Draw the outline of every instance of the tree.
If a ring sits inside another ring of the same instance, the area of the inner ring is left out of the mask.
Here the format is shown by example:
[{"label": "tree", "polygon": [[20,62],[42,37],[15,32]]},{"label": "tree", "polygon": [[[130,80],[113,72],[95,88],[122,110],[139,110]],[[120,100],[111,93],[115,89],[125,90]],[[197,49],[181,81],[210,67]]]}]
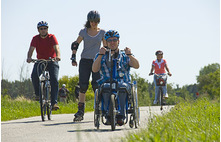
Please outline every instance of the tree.
[{"label": "tree", "polygon": [[210,64],[207,66],[206,66],[200,70],[199,75],[200,76],[197,76],[198,89],[199,89],[201,93],[208,93],[213,99],[215,95],[216,96],[219,96],[220,84],[220,65],[217,63],[213,63],[215,64]]}]

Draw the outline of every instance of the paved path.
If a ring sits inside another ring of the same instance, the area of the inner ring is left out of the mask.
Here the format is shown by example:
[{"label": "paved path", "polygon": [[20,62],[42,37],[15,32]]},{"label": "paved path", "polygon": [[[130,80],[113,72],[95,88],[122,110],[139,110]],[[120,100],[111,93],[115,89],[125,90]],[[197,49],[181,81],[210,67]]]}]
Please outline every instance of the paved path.
[{"label": "paved path", "polygon": [[[98,130],[94,127],[93,116],[93,112],[85,113],[85,119],[81,122],[76,123],[72,122],[74,114],[70,114],[52,115],[52,120],[50,121],[47,120],[43,123],[40,116],[22,119],[9,121],[5,121],[1,123],[1,141],[4,142],[103,142],[120,141],[121,137],[123,137],[129,133],[134,131],[138,131],[140,129],[130,128],[128,123],[123,126],[116,126],[116,131],[111,131],[111,126],[106,126],[101,123],[100,130]],[[165,106],[163,113],[158,106],[152,106],[150,107],[140,107],[141,115],[141,127],[146,127],[146,123],[148,122],[148,118],[152,117],[154,115],[159,115],[168,112],[172,106]]]}]

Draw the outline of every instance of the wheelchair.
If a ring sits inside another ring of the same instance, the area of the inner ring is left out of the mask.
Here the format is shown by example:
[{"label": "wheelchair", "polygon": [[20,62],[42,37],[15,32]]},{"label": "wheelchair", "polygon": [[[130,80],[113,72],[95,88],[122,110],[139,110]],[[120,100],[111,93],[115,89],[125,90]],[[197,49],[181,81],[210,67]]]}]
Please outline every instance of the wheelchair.
[{"label": "wheelchair", "polygon": [[[129,119],[129,124],[130,128],[134,128],[132,127],[138,128],[140,124],[140,110],[138,104],[137,84],[136,80],[135,82],[129,84],[130,91],[128,88],[119,86],[117,82],[107,83],[102,84],[99,88],[95,90],[94,105],[94,125],[98,130],[100,126],[101,121],[104,125],[111,125],[111,130],[114,131],[117,125],[117,120],[116,116],[120,113],[120,106],[119,95],[121,95],[121,93],[126,94],[125,109],[125,117],[124,124],[126,124]],[[104,109],[104,105],[103,94],[108,92],[110,96],[108,101],[108,105],[106,105],[107,109]],[[112,124],[106,124],[104,121],[107,116],[111,117],[110,118],[110,123]]]}]

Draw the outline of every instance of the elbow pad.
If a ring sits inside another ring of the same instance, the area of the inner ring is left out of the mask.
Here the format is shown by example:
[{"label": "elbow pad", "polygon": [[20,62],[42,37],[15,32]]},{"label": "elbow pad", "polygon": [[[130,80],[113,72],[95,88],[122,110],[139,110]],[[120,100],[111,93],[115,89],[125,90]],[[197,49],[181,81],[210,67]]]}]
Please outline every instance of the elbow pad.
[{"label": "elbow pad", "polygon": [[71,46],[71,50],[76,50],[77,51],[79,45],[80,44],[76,41],[72,43]]}]

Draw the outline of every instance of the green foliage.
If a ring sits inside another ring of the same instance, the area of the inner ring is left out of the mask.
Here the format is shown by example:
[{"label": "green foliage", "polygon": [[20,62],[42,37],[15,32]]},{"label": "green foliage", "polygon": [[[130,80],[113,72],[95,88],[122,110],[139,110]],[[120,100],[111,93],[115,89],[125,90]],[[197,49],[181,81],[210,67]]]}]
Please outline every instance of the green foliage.
[{"label": "green foliage", "polygon": [[[66,88],[70,91],[69,92],[67,100],[68,102],[71,101],[76,101],[75,88],[76,85],[78,85],[79,79],[79,77],[77,76],[72,77],[64,76],[63,77],[59,79],[59,88],[63,87],[62,86],[62,84],[66,84]],[[88,89],[86,93],[86,101],[92,100],[94,98],[94,94],[91,83],[89,83],[89,85]]]},{"label": "green foliage", "polygon": [[7,80],[3,80],[5,79],[1,80],[1,86],[2,90],[1,91],[1,95],[6,96],[4,95],[8,95],[12,98],[15,99],[16,97],[23,96],[26,98],[31,99],[33,97],[34,91],[31,80],[29,79],[23,80],[22,82],[20,81],[16,81],[18,80],[11,82],[10,82]]},{"label": "green foliage", "polygon": [[15,100],[12,100],[10,96],[6,95],[1,97],[1,121],[2,121],[17,119],[23,118],[27,117],[36,116],[40,114],[40,108],[38,102],[33,102],[29,100],[25,99],[21,97],[19,97]]},{"label": "green foliage", "polygon": [[147,128],[143,129],[136,133],[130,135],[123,141],[130,142],[140,142],[167,141],[171,142],[188,141],[220,141],[220,108],[219,101],[210,101],[206,98],[201,98],[194,102],[184,102],[180,103],[173,108],[170,112],[162,116],[155,116],[155,118],[149,120]]},{"label": "green foliage", "polygon": [[[26,99],[23,97],[19,97],[13,100],[7,95],[3,96],[1,96],[1,121],[5,121],[24,118],[35,116],[41,116],[40,115],[40,106],[39,102],[33,101]],[[73,113],[73,114],[77,112],[77,103],[76,103],[71,102],[67,104],[59,103],[58,104],[60,107],[60,109],[56,111],[53,111],[52,114],[58,114],[69,113]],[[91,100],[86,102],[86,106],[85,110],[86,112],[91,111],[93,111],[93,100]],[[39,117],[39,121],[41,118]]]},{"label": "green foliage", "polygon": [[217,63],[213,64],[209,64],[208,66],[206,66],[200,70],[199,76],[197,76],[198,88],[199,89],[201,93],[207,93],[209,94],[211,98],[218,97],[219,97],[220,87],[220,65]]},{"label": "green foliage", "polygon": [[139,77],[138,74],[134,73],[136,74],[131,75],[132,77],[132,81],[136,81],[137,83],[137,88],[138,98],[139,106],[151,105],[149,104],[151,104],[149,92],[148,93],[149,87],[150,86],[148,82],[148,81],[143,78]]}]

